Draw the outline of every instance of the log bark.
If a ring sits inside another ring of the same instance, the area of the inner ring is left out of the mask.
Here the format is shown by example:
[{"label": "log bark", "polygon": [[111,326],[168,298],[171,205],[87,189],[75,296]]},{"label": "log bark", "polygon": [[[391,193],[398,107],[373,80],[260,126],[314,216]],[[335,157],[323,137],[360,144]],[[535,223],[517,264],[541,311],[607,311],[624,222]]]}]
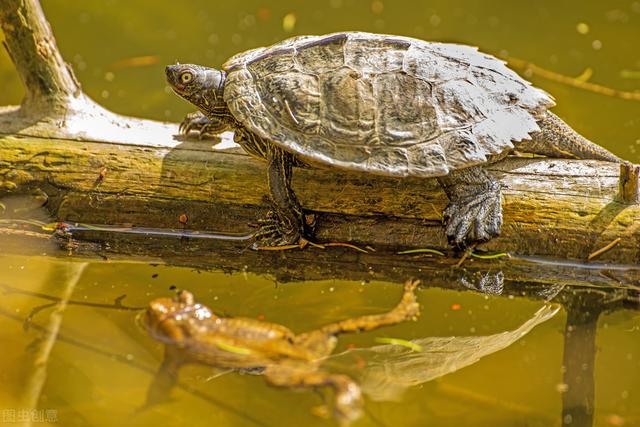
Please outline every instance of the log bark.
[{"label": "log bark", "polygon": [[[268,210],[264,164],[235,150],[214,150],[208,142],[173,139],[172,135],[165,135],[165,140],[158,139],[156,146],[9,137],[0,137],[0,187],[12,192],[40,189],[48,196],[47,208],[57,220],[96,224],[130,224],[140,227],[191,229],[235,233],[252,233],[250,225]],[[611,163],[533,158],[510,158],[491,166],[490,171],[504,186],[504,223],[501,237],[479,246],[480,250],[586,261],[590,254],[618,238],[620,242],[592,261],[637,264],[640,260],[640,205],[620,203],[618,196],[619,166]],[[294,176],[294,187],[304,206],[316,213],[318,220],[318,240],[323,241],[342,241],[392,251],[425,247],[448,249],[440,216],[448,200],[435,180],[393,179],[327,170],[297,170]]]}]

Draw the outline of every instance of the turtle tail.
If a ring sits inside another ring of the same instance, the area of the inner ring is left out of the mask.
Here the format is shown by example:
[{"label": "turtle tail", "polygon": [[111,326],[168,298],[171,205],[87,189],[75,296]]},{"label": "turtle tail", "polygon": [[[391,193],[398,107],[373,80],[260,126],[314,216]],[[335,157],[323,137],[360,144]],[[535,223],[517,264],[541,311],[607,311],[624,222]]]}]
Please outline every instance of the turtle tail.
[{"label": "turtle tail", "polygon": [[601,160],[618,163],[622,163],[622,160],[604,148],[592,142],[581,135],[574,130],[561,119],[551,112],[547,112],[545,117],[537,122],[541,131],[531,133],[531,139],[522,141],[515,143],[516,149],[519,151],[543,155],[556,158],[590,159],[597,160]]}]

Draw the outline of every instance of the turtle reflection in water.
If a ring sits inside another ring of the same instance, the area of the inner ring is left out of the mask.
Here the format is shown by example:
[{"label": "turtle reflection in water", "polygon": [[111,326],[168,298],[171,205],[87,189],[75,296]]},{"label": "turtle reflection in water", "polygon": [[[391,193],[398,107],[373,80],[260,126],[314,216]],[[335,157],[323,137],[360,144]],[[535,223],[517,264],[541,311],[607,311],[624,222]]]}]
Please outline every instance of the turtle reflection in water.
[{"label": "turtle reflection in water", "polygon": [[358,317],[329,324],[309,332],[296,334],[284,326],[247,318],[218,317],[208,307],[195,302],[192,293],[182,290],[173,298],[160,298],[151,302],[144,317],[144,323],[150,335],[166,344],[164,360],[160,369],[149,389],[148,404],[159,402],[177,379],[179,366],[186,363],[200,363],[220,368],[263,374],[270,384],[285,387],[332,387],[335,393],[335,415],[341,421],[347,422],[356,419],[360,414],[362,401],[360,387],[349,376],[325,372],[319,369],[322,361],[332,353],[337,343],[337,334],[366,331],[412,319],[419,315],[419,307],[414,293],[419,281],[411,280],[404,285],[404,292],[398,305],[387,313]]},{"label": "turtle reflection in water", "polygon": [[259,245],[273,246],[299,244],[312,239],[315,221],[305,214],[291,187],[292,167],[327,167],[392,177],[436,177],[449,198],[449,204],[444,213],[447,237],[457,247],[498,236],[502,223],[501,186],[485,169],[486,164],[500,160],[514,150],[554,157],[592,159],[621,162],[616,156],[581,136],[547,109],[555,105],[551,96],[527,82],[496,58],[464,45],[425,42],[413,38],[357,32],[344,32],[323,36],[304,36],[288,39],[270,47],[250,50],[230,58],[220,70],[194,65],[171,65],[166,68],[167,80],[175,92],[198,107],[199,112],[188,115],[181,125],[181,132],[199,131],[201,135],[233,130],[235,140],[250,154],[266,160],[268,164],[268,182],[273,208],[257,235]]}]

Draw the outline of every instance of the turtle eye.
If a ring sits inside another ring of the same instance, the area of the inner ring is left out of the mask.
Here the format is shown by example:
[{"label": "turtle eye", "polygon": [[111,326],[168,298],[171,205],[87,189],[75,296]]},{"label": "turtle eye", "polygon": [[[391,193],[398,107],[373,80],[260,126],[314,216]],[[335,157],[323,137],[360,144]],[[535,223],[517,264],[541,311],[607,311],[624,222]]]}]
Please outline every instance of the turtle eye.
[{"label": "turtle eye", "polygon": [[185,72],[181,74],[180,77],[181,82],[185,84],[190,82],[193,78],[193,76],[191,72]]}]

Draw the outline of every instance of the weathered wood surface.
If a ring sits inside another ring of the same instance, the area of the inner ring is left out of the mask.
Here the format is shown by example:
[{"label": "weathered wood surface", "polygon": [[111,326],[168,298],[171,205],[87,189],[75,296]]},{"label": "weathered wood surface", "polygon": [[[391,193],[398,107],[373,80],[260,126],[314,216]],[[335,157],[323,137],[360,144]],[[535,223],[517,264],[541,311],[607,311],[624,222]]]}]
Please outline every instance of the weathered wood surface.
[{"label": "weathered wood surface", "polygon": [[[248,226],[268,209],[264,163],[232,150],[214,150],[210,141],[179,141],[167,135],[160,135],[157,146],[76,141],[5,136],[0,138],[0,188],[12,193],[39,188],[48,195],[47,207],[57,220],[99,224],[130,224],[138,226],[208,230],[223,232],[250,233],[253,229]],[[483,250],[581,260],[586,260],[589,254],[620,237],[619,243],[594,260],[637,265],[640,261],[640,206],[620,203],[617,198],[619,173],[618,165],[595,161],[575,161],[534,158],[512,158],[491,167],[491,171],[504,186],[504,222],[502,236],[480,246]],[[322,241],[342,241],[371,246],[377,249],[447,248],[440,216],[448,200],[434,180],[391,179],[323,170],[296,170],[294,186],[304,206],[318,214],[318,238]],[[189,219],[186,225],[178,221],[183,213]]]}]

